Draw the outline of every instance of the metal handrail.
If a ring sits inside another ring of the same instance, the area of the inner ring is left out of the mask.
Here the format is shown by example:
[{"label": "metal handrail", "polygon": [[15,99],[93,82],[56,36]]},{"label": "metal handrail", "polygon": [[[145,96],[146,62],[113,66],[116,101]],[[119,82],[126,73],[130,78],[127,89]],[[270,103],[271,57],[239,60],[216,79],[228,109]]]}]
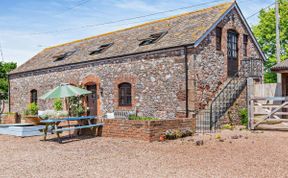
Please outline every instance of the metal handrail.
[{"label": "metal handrail", "polygon": [[239,72],[237,72],[224,87],[216,96],[212,101],[210,105],[210,130],[212,130],[213,124],[214,124],[218,121],[215,120],[215,123],[213,123],[213,106],[215,102],[219,97],[220,99],[220,95],[225,92],[228,87],[232,82],[233,81],[237,78],[239,77]]},{"label": "metal handrail", "polygon": [[[241,75],[241,72],[246,72],[245,71],[245,68],[241,67],[239,71],[235,74],[233,76],[230,80],[224,87],[214,98],[211,102],[210,107],[210,130],[212,130],[213,126],[217,122],[219,118],[215,118],[215,120],[213,123],[213,107],[218,99],[220,98],[225,91],[227,91],[227,89],[231,84],[232,82],[236,81],[238,83],[242,82],[239,80],[244,79],[245,79],[251,76],[252,76],[253,71],[252,70],[252,61],[260,60],[258,59],[245,59],[241,62],[248,61],[250,62],[249,67],[247,73],[248,71],[248,76],[245,76],[245,73],[244,74],[244,75]],[[228,107],[224,109],[226,109],[225,113],[229,107],[225,106]],[[242,63],[242,67],[244,64],[245,63]],[[243,87],[239,87],[239,89],[241,88]]]}]

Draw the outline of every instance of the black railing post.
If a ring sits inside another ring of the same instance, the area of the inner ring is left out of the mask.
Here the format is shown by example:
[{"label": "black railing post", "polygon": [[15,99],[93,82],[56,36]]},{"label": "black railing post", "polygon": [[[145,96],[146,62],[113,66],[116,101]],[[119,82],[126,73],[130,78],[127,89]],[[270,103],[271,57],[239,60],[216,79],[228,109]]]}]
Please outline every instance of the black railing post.
[{"label": "black railing post", "polygon": [[212,116],[213,118],[212,114],[212,111],[213,107],[211,102],[210,111],[210,129],[211,131],[213,126],[212,123],[213,121]]}]

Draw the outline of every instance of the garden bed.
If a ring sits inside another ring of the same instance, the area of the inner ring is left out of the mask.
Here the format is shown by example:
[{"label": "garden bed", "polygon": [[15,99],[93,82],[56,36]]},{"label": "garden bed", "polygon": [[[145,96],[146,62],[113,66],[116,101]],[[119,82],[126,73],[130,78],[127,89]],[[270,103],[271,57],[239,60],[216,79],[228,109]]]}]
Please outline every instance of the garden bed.
[{"label": "garden bed", "polygon": [[114,137],[131,138],[139,140],[143,140],[151,142],[153,141],[157,141],[161,138],[159,137],[164,134],[167,130],[174,129],[188,129],[194,131],[195,129],[195,119],[191,118],[180,118],[182,119],[150,120],[134,120],[112,119],[106,119],[102,122],[104,122],[104,127],[102,128],[101,135],[105,137]]}]

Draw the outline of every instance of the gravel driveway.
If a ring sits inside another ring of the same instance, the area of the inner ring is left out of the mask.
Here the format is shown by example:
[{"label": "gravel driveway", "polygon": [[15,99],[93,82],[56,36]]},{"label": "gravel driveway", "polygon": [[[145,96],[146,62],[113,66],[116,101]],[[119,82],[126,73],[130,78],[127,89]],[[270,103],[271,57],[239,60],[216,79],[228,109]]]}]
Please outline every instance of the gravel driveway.
[{"label": "gravel driveway", "polygon": [[[104,138],[100,137],[77,140],[63,144],[50,141],[45,142],[39,141],[43,137],[20,138],[9,136],[0,136],[0,177],[64,177],[154,177],[225,177],[229,178],[236,177],[242,178],[247,177],[288,177],[288,132],[260,132],[252,133],[248,131],[230,131],[226,130],[221,132],[221,136],[222,142],[215,138],[215,134],[200,135],[172,141],[147,143],[147,142],[113,138]],[[204,139],[204,146],[196,146],[194,142],[200,139]],[[230,137],[236,135],[240,138],[234,140]]]}]

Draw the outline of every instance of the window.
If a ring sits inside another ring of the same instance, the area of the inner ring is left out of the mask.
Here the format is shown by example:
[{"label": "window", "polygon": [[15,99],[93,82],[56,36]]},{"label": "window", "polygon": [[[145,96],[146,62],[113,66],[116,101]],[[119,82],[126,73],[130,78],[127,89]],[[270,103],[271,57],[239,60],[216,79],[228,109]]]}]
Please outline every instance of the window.
[{"label": "window", "polygon": [[62,54],[55,56],[53,57],[55,58],[54,62],[56,62],[61,61],[70,56],[76,52],[76,51],[77,50],[73,51],[66,52]]},{"label": "window", "polygon": [[142,42],[138,45],[141,46],[148,45],[152,44],[156,42],[163,37],[163,36],[167,34],[167,32],[159,32],[161,33],[151,34],[148,38],[140,40]]},{"label": "window", "polygon": [[216,29],[216,50],[220,50],[219,51],[221,50],[222,36],[222,28],[218,27]]},{"label": "window", "polygon": [[131,88],[131,84],[129,83],[123,83],[119,84],[119,106],[131,106],[132,104]]},{"label": "window", "polygon": [[239,64],[238,57],[238,34],[237,32],[233,30],[229,30],[227,36],[227,71],[228,77],[233,77],[238,71],[238,62]]},{"label": "window", "polygon": [[248,35],[245,35],[244,33],[243,38],[243,55],[246,56],[247,56],[247,55],[248,47],[247,49],[248,45]]},{"label": "window", "polygon": [[98,54],[101,53],[106,50],[114,44],[112,43],[106,43],[108,44],[104,44],[100,46],[96,49],[90,52],[90,55]]},{"label": "window", "polygon": [[228,33],[227,47],[228,49],[228,58],[231,59],[237,59],[238,57],[238,36],[237,32],[233,30],[229,30]]},{"label": "window", "polygon": [[34,103],[37,104],[37,90],[34,89],[30,91],[30,103]]}]

